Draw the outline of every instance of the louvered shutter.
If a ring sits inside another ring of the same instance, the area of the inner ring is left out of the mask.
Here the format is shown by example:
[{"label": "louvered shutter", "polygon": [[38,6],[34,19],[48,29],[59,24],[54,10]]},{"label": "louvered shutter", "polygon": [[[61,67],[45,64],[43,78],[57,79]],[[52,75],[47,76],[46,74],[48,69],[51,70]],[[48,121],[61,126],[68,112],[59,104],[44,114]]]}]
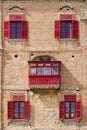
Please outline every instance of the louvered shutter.
[{"label": "louvered shutter", "polygon": [[55,21],[55,38],[58,39],[60,38],[60,21]]},{"label": "louvered shutter", "polygon": [[28,37],[28,21],[22,21],[22,39],[27,39]]},{"label": "louvered shutter", "polygon": [[73,20],[72,23],[72,38],[73,38],[77,39],[79,36],[79,25],[77,20]]},{"label": "louvered shutter", "polygon": [[67,20],[65,21],[69,20],[72,20],[73,18],[73,14],[60,14],[60,20],[64,20],[62,21]]},{"label": "louvered shutter", "polygon": [[4,39],[9,39],[10,37],[10,21],[4,21]]},{"label": "louvered shutter", "polygon": [[19,94],[15,94],[14,96],[13,94],[13,101],[24,101],[25,99],[25,95],[23,94],[19,95],[21,94],[17,95]]},{"label": "louvered shutter", "polygon": [[64,100],[67,101],[76,101],[76,95],[64,95]]},{"label": "louvered shutter", "polygon": [[81,101],[77,101],[76,104],[76,119],[80,120],[82,117],[82,110]]},{"label": "louvered shutter", "polygon": [[24,104],[24,118],[29,120],[30,118],[30,102],[29,101],[25,101]]},{"label": "louvered shutter", "polygon": [[14,105],[13,101],[8,101],[8,119],[14,119]]},{"label": "louvered shutter", "polygon": [[61,120],[65,119],[65,102],[64,101],[60,101],[59,106],[59,117]]}]

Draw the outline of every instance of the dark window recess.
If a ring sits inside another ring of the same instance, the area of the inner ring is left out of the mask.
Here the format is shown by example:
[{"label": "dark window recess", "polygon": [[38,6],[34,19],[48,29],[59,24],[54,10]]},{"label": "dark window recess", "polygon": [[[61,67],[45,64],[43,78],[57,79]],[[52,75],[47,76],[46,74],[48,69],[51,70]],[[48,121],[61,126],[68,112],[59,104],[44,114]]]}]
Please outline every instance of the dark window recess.
[{"label": "dark window recess", "polygon": [[63,21],[61,23],[61,38],[72,38],[72,22],[70,21],[67,22]]},{"label": "dark window recess", "polygon": [[60,110],[59,108],[60,112],[59,110],[59,116],[61,120],[68,119],[76,120],[80,120],[82,116],[82,110],[81,101],[77,101],[76,99],[76,95],[65,95],[64,99],[66,99],[64,101],[60,101]]},{"label": "dark window recess", "polygon": [[42,57],[38,60],[43,61],[50,61],[51,60],[50,57]]},{"label": "dark window recess", "polygon": [[17,21],[17,22],[12,21],[10,24],[10,35],[11,33],[10,37],[11,39],[15,39],[18,38],[18,39],[22,38],[22,22],[21,21]]}]

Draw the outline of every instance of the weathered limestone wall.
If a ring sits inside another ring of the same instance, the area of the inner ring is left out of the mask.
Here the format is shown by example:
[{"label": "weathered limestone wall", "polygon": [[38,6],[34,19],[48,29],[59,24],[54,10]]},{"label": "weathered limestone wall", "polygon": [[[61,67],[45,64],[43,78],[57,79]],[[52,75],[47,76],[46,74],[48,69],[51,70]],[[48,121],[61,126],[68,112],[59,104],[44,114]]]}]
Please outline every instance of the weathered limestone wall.
[{"label": "weathered limestone wall", "polygon": [[[39,2],[32,1],[28,2],[20,2],[5,1],[3,4],[3,20],[8,20],[9,13],[24,13],[25,18],[29,23],[29,32],[28,37],[29,35],[28,41],[18,40],[20,41],[14,40],[4,40],[4,57],[5,55],[4,61],[5,65],[4,66],[4,83],[3,102],[2,100],[3,108],[3,118],[2,116],[3,128],[5,130],[25,130],[23,129],[30,130],[65,130],[63,129],[72,130],[87,130],[87,98],[86,94],[87,86],[86,88],[87,82],[87,67],[86,63],[87,59],[87,39],[86,35],[87,27],[87,19],[82,21],[83,16],[85,17],[84,11],[87,13],[87,2],[83,3],[75,2],[72,3],[68,2],[63,2],[59,3],[58,1],[54,2],[50,1],[43,2],[39,1]],[[38,90],[30,90],[28,93],[29,88],[28,81],[28,65],[27,60],[33,60],[36,56],[47,55],[54,57],[56,60],[60,60],[62,62],[61,69],[61,86],[59,90],[46,90],[42,89]],[[79,40],[71,40],[67,41],[61,40],[59,41],[54,38],[54,21],[58,19],[58,13],[75,13],[76,18],[79,22]],[[7,120],[7,103],[11,98],[11,93],[24,93],[27,95],[27,99],[30,99],[31,109],[31,116],[29,121],[13,120]],[[67,121],[61,122],[59,119],[59,101],[63,99],[63,95],[67,93],[73,93],[77,95],[78,99],[82,99],[82,119],[80,122],[76,121]],[[73,10],[69,10],[65,9],[60,11],[60,8],[67,5],[73,8]],[[10,10],[8,9],[16,5],[20,7],[24,8],[24,10],[20,10],[16,8]]]}]

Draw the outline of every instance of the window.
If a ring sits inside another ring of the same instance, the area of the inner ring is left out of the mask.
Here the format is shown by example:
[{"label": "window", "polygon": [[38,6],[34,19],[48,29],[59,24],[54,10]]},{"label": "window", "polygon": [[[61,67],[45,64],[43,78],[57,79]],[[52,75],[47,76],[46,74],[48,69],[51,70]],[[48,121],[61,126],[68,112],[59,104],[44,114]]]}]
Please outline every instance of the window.
[{"label": "window", "polygon": [[10,35],[11,33],[11,39],[13,39],[20,38],[18,39],[22,38],[22,25],[21,21],[15,22],[12,21],[10,24],[11,24],[10,28],[11,30]]},{"label": "window", "polygon": [[76,120],[77,118],[77,120],[81,119],[81,113],[82,115],[81,108],[82,110],[81,105],[81,101],[77,101],[76,99],[76,95],[65,95],[64,97],[64,101],[60,101],[60,113],[59,111],[60,115],[60,119],[62,120],[65,119],[69,119]]},{"label": "window", "polygon": [[30,102],[28,101],[24,101],[24,97],[22,96],[17,96],[19,95],[15,96],[14,96],[13,100],[14,99],[13,101],[8,101],[8,119],[30,119]]},{"label": "window", "polygon": [[40,61],[50,61],[51,60],[50,57],[42,57],[41,56]]},{"label": "window", "polygon": [[66,22],[68,21],[62,21],[61,24],[61,38],[72,38],[72,22],[70,21]]},{"label": "window", "polygon": [[14,119],[24,119],[24,102],[20,102],[22,101],[18,102],[16,102],[18,101],[14,102]]},{"label": "window", "polygon": [[75,114],[76,112],[75,111],[76,103],[72,101],[70,101],[72,102],[68,101],[66,102],[65,103],[65,117],[66,119],[70,119],[71,117],[71,119],[75,118]]},{"label": "window", "polygon": [[9,20],[8,21],[4,21],[4,38],[7,39],[27,39],[28,37],[28,22],[24,20],[23,20],[22,16],[18,14],[14,14],[14,15],[9,16]]},{"label": "window", "polygon": [[78,21],[73,19],[72,15],[67,14],[69,15],[65,14],[61,14],[60,16],[60,20],[55,21],[55,38],[60,39],[66,38],[77,39],[78,37]]}]

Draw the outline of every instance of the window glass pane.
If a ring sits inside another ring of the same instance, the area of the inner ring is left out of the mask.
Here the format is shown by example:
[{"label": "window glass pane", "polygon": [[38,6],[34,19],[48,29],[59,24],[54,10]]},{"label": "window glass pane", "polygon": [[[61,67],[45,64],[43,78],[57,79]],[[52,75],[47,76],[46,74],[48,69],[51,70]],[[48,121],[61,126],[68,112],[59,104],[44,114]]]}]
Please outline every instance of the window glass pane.
[{"label": "window glass pane", "polygon": [[40,61],[50,61],[50,58],[48,57],[42,57],[41,56]]},{"label": "window glass pane", "polygon": [[67,37],[70,38],[72,37],[72,22],[67,22]]},{"label": "window glass pane", "polygon": [[36,74],[36,68],[30,68],[30,74]]},{"label": "window glass pane", "polygon": [[66,112],[69,112],[70,110],[71,109],[67,107],[66,110]]},{"label": "window glass pane", "polygon": [[22,31],[21,22],[17,22],[17,38],[21,38]]},{"label": "window glass pane", "polygon": [[66,115],[66,119],[67,118],[71,117],[69,115],[69,113],[66,113],[65,117]]},{"label": "window glass pane", "polygon": [[75,112],[75,108],[71,108],[71,112]]},{"label": "window glass pane", "polygon": [[61,32],[66,32],[66,22],[61,22]]},{"label": "window glass pane", "polygon": [[24,112],[24,108],[20,108],[20,112]]},{"label": "window glass pane", "polygon": [[38,75],[42,75],[43,73],[43,68],[38,68]]},{"label": "window glass pane", "polygon": [[14,118],[18,118],[18,113],[15,113],[14,116]]},{"label": "window glass pane", "polygon": [[70,102],[66,102],[66,107],[70,107]]},{"label": "window glass pane", "polygon": [[71,107],[75,107],[75,102],[71,102]]},{"label": "window glass pane", "polygon": [[15,22],[11,22],[11,28],[10,26],[11,34],[11,38],[16,38],[16,23]]},{"label": "window glass pane", "polygon": [[61,36],[62,38],[66,38],[66,32],[62,32]]},{"label": "window glass pane", "polygon": [[18,108],[15,107],[14,111],[17,112],[18,112]]},{"label": "window glass pane", "polygon": [[52,74],[58,74],[58,68],[54,67],[53,69],[52,67]]},{"label": "window glass pane", "polygon": [[74,118],[75,117],[75,113],[71,113],[71,118]]},{"label": "window glass pane", "polygon": [[20,107],[24,107],[24,102],[20,102]]},{"label": "window glass pane", "polygon": [[14,106],[15,104],[15,107],[18,107],[18,102],[15,102]]},{"label": "window glass pane", "polygon": [[72,36],[72,22],[70,21],[62,21],[61,24],[61,37],[64,38],[71,38]]},{"label": "window glass pane", "polygon": [[51,74],[51,68],[45,67],[44,70],[44,74],[49,75]]},{"label": "window glass pane", "polygon": [[20,113],[20,118],[24,118],[24,113]]}]

